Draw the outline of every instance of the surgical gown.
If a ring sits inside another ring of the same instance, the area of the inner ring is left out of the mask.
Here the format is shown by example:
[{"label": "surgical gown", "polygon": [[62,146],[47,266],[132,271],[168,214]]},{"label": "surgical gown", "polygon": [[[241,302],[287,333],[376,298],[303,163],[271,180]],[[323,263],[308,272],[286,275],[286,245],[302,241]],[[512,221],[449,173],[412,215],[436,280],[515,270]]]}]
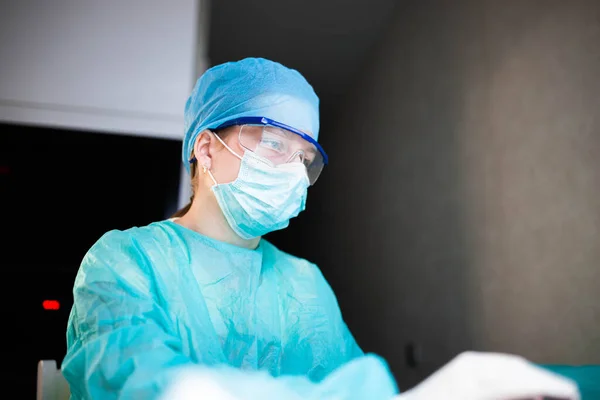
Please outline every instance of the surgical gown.
[{"label": "surgical gown", "polygon": [[[263,239],[255,250],[245,249],[214,240],[167,220],[124,231],[110,231],[101,238],[84,257],[74,285],[74,304],[69,318],[67,334],[67,354],[61,367],[75,399],[155,398],[164,390],[180,367],[198,365],[264,371],[271,377],[303,375],[311,384],[319,382],[334,370],[347,362],[363,355],[344,322],[334,294],[316,265],[282,252]],[[393,381],[384,373],[385,393],[394,393]]]}]

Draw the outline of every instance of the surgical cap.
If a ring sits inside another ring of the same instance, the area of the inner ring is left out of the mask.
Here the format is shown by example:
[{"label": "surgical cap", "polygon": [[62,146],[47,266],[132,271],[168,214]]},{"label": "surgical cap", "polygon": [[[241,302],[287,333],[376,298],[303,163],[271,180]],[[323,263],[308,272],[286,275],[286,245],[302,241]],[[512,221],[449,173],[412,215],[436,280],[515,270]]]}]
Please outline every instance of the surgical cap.
[{"label": "surgical cap", "polygon": [[236,62],[229,62],[210,68],[199,78],[186,104],[184,117],[185,135],[183,143],[182,159],[189,173],[190,168],[189,161],[196,138],[203,130],[216,128],[224,123],[240,117],[265,117],[309,133],[318,140],[319,124],[319,99],[311,86],[298,71],[288,68],[279,63],[261,58],[247,58]]}]

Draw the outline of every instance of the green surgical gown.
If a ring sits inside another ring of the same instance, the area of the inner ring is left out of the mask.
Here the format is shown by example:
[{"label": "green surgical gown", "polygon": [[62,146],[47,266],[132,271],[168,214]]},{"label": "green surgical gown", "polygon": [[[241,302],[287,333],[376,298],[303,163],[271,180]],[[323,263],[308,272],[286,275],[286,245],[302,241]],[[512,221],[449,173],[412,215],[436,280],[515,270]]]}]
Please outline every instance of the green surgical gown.
[{"label": "green surgical gown", "polygon": [[[333,371],[351,360],[365,357],[344,322],[334,294],[318,268],[309,262],[284,253],[263,239],[254,251],[213,240],[168,220],[129,230],[108,232],[90,249],[83,260],[74,285],[74,304],[69,318],[67,334],[67,354],[61,366],[74,399],[155,398],[164,390],[180,367],[199,365],[205,367],[227,366],[239,370],[265,371],[269,377],[302,376],[311,384],[318,384]],[[393,382],[384,367],[379,385],[386,394],[396,392]],[[351,374],[341,380],[358,379]]]}]

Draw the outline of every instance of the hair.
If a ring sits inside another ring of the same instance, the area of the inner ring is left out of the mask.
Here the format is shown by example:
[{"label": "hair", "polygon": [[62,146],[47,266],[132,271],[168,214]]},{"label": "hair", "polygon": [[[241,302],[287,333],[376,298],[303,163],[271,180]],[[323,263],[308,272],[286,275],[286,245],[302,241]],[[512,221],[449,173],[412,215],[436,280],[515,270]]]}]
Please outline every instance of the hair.
[{"label": "hair", "polygon": [[[198,190],[198,181],[197,177],[199,168],[198,167],[198,162],[194,154],[193,148],[190,157],[192,159],[190,167],[190,180],[192,190],[192,194],[190,198],[189,203],[182,208],[175,212],[170,218],[179,218],[185,215],[190,209],[192,205],[195,195]],[[233,126],[224,129],[216,130],[212,130],[213,133],[223,139],[232,131]]]},{"label": "hair", "polygon": [[[197,179],[198,169],[197,160],[194,158],[190,166],[191,185],[192,189],[192,194],[189,201],[187,205],[175,212],[170,218],[178,218],[184,216],[190,209],[194,199],[194,197],[197,191],[198,185]],[[193,150],[192,152],[192,157],[194,157]]]}]

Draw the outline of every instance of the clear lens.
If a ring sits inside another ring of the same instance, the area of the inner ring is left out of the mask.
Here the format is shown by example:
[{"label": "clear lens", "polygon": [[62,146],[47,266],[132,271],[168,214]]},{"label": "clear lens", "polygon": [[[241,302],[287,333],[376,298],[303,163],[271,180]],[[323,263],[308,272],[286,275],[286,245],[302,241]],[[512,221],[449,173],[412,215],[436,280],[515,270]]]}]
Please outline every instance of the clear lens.
[{"label": "clear lens", "polygon": [[246,149],[252,151],[258,155],[267,159],[275,165],[297,162],[303,163],[306,166],[309,180],[311,185],[315,183],[323,168],[324,164],[323,156],[315,146],[297,134],[280,128],[269,125],[262,126],[256,125],[243,125],[240,130],[239,135],[240,144]]}]

